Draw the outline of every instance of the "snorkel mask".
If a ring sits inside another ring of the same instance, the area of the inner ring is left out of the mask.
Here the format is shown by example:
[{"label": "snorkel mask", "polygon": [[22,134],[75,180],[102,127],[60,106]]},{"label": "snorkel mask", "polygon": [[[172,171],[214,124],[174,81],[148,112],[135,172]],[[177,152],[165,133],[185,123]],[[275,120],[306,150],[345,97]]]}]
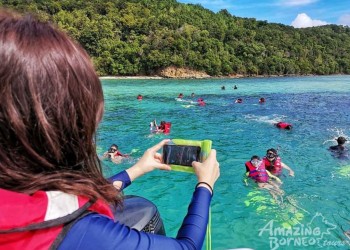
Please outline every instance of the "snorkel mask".
[{"label": "snorkel mask", "polygon": [[270,152],[266,154],[267,159],[270,161],[274,160],[277,156],[277,154]]},{"label": "snorkel mask", "polygon": [[258,166],[260,166],[262,161],[261,160],[259,156],[255,155],[251,157],[250,163],[256,168],[258,168]]},{"label": "snorkel mask", "polygon": [[115,148],[110,148],[108,151],[108,153],[114,153],[118,150]]},{"label": "snorkel mask", "polygon": [[262,161],[258,159],[253,159],[250,161],[252,165],[256,168],[259,166],[260,166],[260,165]]},{"label": "snorkel mask", "polygon": [[266,158],[271,161],[275,159],[278,155],[276,150],[272,148],[270,149],[268,149],[266,154]]}]

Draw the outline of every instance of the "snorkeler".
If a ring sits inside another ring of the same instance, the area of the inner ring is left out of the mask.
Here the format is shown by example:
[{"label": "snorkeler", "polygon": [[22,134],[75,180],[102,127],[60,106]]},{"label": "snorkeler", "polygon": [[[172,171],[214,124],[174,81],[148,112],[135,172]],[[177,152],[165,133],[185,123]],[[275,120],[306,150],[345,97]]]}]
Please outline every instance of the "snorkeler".
[{"label": "snorkeler", "polygon": [[265,103],[265,97],[264,99],[263,97],[259,99],[259,102],[260,104]]},{"label": "snorkeler", "polygon": [[157,125],[156,120],[155,118],[150,124],[150,129],[151,133],[155,133],[156,134],[160,133],[169,134],[170,132],[171,126],[171,122],[161,121],[159,126]]},{"label": "snorkeler", "polygon": [[345,137],[341,136],[336,139],[336,140],[338,144],[339,145],[331,146],[329,148],[330,150],[337,151],[342,151],[346,150],[346,147],[344,146],[347,140]]},{"label": "snorkeler", "polygon": [[243,99],[241,98],[239,98],[235,100],[235,103],[243,103]]},{"label": "snorkeler", "polygon": [[266,155],[263,159],[266,169],[268,170],[274,175],[278,176],[282,174],[283,167],[289,171],[289,175],[292,176],[294,176],[294,172],[290,167],[283,163],[281,159],[278,155],[277,150],[273,148],[269,148],[271,149],[268,149]]},{"label": "snorkeler", "polygon": [[165,121],[161,121],[160,125],[158,127],[158,131],[160,132],[164,132],[165,128],[166,121],[165,123]]},{"label": "snorkeler", "polygon": [[349,152],[348,148],[345,147],[345,144],[347,140],[345,137],[341,136],[336,139],[338,145],[330,146],[329,149],[332,153],[333,156],[340,159],[349,159]]},{"label": "snorkeler", "polygon": [[198,98],[197,102],[199,106],[204,106],[207,104],[205,103],[203,98]]},{"label": "snorkeler", "polygon": [[278,128],[287,130],[291,130],[292,128],[292,124],[284,122],[279,122],[275,124],[274,125]]},{"label": "snorkeler", "polygon": [[169,134],[170,132],[171,126],[171,122],[161,121],[159,128],[158,126],[158,131],[165,134]]},{"label": "snorkeler", "polygon": [[[259,188],[263,188],[269,190],[269,191],[274,198],[277,198],[277,195],[283,195],[284,192],[280,189],[280,185],[282,184],[282,181],[277,177],[271,174],[265,167],[264,161],[261,160],[258,156],[254,155],[255,156],[252,156],[250,161],[245,162],[246,172],[246,177],[248,177],[254,180],[258,184]],[[247,180],[246,178],[245,180],[245,184],[248,185]]]},{"label": "snorkeler", "polygon": [[118,145],[114,144],[112,144],[108,150],[108,151],[103,154],[103,157],[111,159],[114,163],[120,163],[123,158],[128,157],[129,157],[129,154],[125,154],[121,153],[118,149]]}]

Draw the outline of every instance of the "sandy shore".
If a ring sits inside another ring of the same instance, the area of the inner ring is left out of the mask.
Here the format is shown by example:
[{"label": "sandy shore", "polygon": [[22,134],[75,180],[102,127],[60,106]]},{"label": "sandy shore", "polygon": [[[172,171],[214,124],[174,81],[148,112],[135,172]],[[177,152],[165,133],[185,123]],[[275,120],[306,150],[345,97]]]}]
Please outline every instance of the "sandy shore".
[{"label": "sandy shore", "polygon": [[[312,76],[310,77],[321,76],[313,74],[303,75],[292,74],[288,75],[246,75],[236,74],[238,75],[233,75],[221,77],[211,77],[213,76],[206,78],[194,78],[196,77],[190,78],[169,78],[158,76],[104,76],[98,77],[102,80],[107,79],[105,80],[112,79],[129,79],[133,80],[142,79],[223,79],[242,78],[266,78],[285,77],[303,77]],[[336,75],[347,75],[345,74],[333,74]]]},{"label": "sandy shore", "polygon": [[193,77],[179,77],[169,78],[158,76],[104,76],[98,77],[102,80],[106,80],[123,79],[132,79],[130,80],[147,79],[225,79],[244,78],[252,78],[257,77],[261,78],[266,77],[283,77],[281,76],[274,75],[266,76],[260,75],[256,76],[236,75],[230,75],[232,76],[218,77],[213,76],[207,77],[197,77],[199,78]]},{"label": "sandy shore", "polygon": [[133,80],[138,79],[164,79],[163,77],[157,76],[103,76],[99,77],[101,80],[116,79],[135,79]]}]

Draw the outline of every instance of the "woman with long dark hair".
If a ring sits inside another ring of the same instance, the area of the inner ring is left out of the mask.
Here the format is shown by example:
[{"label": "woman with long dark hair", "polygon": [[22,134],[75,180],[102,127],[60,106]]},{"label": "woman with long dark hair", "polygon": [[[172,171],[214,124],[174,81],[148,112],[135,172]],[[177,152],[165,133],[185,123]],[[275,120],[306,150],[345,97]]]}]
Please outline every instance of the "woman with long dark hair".
[{"label": "woman with long dark hair", "polygon": [[161,156],[158,152],[167,141],[163,141],[148,150],[134,166],[116,175],[109,181],[103,177],[94,142],[97,128],[103,114],[104,99],[101,84],[88,55],[82,48],[65,34],[49,24],[40,22],[29,16],[22,17],[8,11],[0,10],[0,198],[0,249],[46,249],[50,248],[71,249],[201,249],[208,220],[208,211],[214,185],[219,175],[219,165],[216,159],[216,153],[213,149],[205,163],[192,162],[199,182],[195,189],[188,213],[184,220],[176,238],[172,238],[139,232],[114,221],[111,206],[122,205],[122,197],[120,191],[138,177],[155,169],[170,170],[169,166],[162,163]]}]

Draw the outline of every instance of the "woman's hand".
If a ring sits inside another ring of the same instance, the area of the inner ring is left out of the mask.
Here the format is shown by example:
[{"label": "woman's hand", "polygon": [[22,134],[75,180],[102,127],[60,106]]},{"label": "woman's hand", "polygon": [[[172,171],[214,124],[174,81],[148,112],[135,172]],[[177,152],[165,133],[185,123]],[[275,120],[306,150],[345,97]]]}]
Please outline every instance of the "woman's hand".
[{"label": "woman's hand", "polygon": [[[198,179],[198,182],[204,182],[209,184],[211,188],[214,188],[214,185],[216,181],[219,177],[220,175],[220,171],[219,164],[216,158],[216,150],[212,149],[207,159],[202,163],[194,161],[192,164]],[[206,187],[206,185],[205,184],[201,184],[198,186],[202,186]]]},{"label": "woman's hand", "polygon": [[170,166],[162,163],[162,158],[161,154],[156,151],[158,151],[166,144],[171,140],[167,139],[162,141],[154,146],[146,150],[142,157],[141,158],[135,165],[130,168],[126,170],[131,180],[132,181],[137,178],[155,169],[167,170],[171,170]]}]

